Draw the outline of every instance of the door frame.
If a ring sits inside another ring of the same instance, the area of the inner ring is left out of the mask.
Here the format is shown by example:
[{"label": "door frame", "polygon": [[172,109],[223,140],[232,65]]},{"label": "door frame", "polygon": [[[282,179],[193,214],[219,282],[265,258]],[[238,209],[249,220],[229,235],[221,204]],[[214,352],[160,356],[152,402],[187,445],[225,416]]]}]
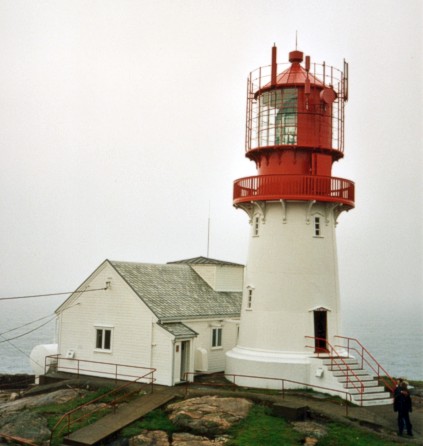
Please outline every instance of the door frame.
[{"label": "door frame", "polygon": [[328,351],[327,345],[328,323],[327,316],[328,310],[325,308],[320,308],[313,310],[314,335],[315,341],[315,353],[327,353]]}]

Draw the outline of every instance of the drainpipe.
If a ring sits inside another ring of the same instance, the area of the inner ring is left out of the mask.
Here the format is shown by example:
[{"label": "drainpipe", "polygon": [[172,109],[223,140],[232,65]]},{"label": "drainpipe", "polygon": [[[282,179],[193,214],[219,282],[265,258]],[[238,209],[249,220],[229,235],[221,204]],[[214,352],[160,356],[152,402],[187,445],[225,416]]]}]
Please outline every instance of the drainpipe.
[{"label": "drainpipe", "polygon": [[154,322],[152,317],[151,319],[151,323],[150,340],[150,368],[153,368],[153,348],[155,348],[154,339]]},{"label": "drainpipe", "polygon": [[171,363],[172,367],[171,372],[171,386],[175,385],[174,384],[174,369],[175,363],[174,365],[175,357],[175,345],[176,339],[174,338],[172,342],[172,359]]}]

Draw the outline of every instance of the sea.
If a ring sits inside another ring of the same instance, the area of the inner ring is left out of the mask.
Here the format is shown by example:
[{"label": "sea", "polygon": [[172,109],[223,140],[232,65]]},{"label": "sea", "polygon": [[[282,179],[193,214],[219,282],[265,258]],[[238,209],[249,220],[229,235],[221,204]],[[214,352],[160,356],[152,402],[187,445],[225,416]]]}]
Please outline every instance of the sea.
[{"label": "sea", "polygon": [[[342,334],[359,340],[391,376],[415,380],[423,380],[423,326],[420,313],[415,313],[400,315],[395,312],[384,316],[376,314],[370,315],[357,315],[349,314],[344,317]],[[0,374],[18,374],[23,373],[34,374],[30,363],[30,352],[36,345],[56,343],[56,326],[54,311],[63,301],[63,297],[54,297],[47,300],[36,299],[14,300],[4,300],[0,302]]]}]

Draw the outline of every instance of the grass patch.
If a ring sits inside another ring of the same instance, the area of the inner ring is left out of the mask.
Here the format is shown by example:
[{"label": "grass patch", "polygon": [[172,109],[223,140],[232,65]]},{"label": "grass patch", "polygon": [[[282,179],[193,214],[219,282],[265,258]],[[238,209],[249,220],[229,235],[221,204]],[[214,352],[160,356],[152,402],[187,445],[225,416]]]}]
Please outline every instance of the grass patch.
[{"label": "grass patch", "polygon": [[233,438],[227,444],[227,446],[265,446],[297,445],[301,443],[302,435],[294,431],[290,426],[288,422],[281,418],[271,416],[268,409],[262,406],[254,405],[250,411],[247,417],[231,429],[229,433]]},{"label": "grass patch", "polygon": [[379,437],[375,434],[370,433],[360,429],[338,423],[329,423],[325,426],[328,430],[328,435],[318,441],[319,446],[340,446],[338,445],[349,446],[397,446],[399,443],[386,441],[386,440]]},{"label": "grass patch", "polygon": [[[103,387],[94,392],[91,392],[81,397],[78,397],[62,404],[49,404],[33,408],[31,411],[45,416],[47,420],[48,429],[52,430],[56,424],[64,414],[105,394],[114,388],[112,387]],[[91,414],[85,419],[71,426],[70,431],[72,432],[93,423],[111,411],[110,409],[102,409]],[[58,446],[62,444],[63,436],[68,433],[64,431],[59,434],[54,435],[51,446]],[[75,414],[74,418],[79,416],[84,412],[80,411]],[[105,402],[111,398],[106,397],[99,402]]]},{"label": "grass patch", "polygon": [[[270,415],[269,409],[262,406],[255,405],[251,410],[248,417],[232,428],[229,433],[233,438],[227,444],[227,446],[292,446],[303,444],[305,435],[295,431],[290,423],[283,419]],[[393,442],[388,442],[374,434],[361,429],[339,423],[331,422],[324,425],[328,432],[326,436],[318,440],[318,446],[395,446],[398,444]]]},{"label": "grass patch", "polygon": [[141,419],[136,421],[122,430],[120,433],[122,437],[127,438],[138,435],[142,430],[162,430],[170,434],[178,431],[177,427],[169,420],[163,409],[157,409],[150,412]]}]

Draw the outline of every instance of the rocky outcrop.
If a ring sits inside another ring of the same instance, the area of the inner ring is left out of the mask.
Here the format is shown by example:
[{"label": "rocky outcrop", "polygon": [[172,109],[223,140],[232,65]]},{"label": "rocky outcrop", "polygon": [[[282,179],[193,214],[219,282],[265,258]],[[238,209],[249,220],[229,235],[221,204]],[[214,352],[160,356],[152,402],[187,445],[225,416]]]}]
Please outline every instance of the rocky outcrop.
[{"label": "rocky outcrop", "polygon": [[75,398],[86,394],[86,391],[78,389],[63,389],[53,392],[38,395],[30,397],[26,397],[12,401],[7,402],[0,405],[0,415],[5,412],[20,411],[27,408],[37,407],[49,404],[62,404],[67,402]]},{"label": "rocky outcrop", "polygon": [[252,406],[252,402],[242,398],[223,398],[212,396],[203,396],[205,397],[194,398],[169,405],[167,411],[170,419],[177,427],[199,434],[211,437],[225,433],[231,426],[246,417],[249,411]]},{"label": "rocky outcrop", "polygon": [[210,439],[206,437],[195,435],[188,433],[174,433],[170,442],[167,435],[164,431],[150,431],[144,430],[138,435],[129,440],[129,446],[206,446],[224,446],[228,442],[228,437],[221,436],[215,439]]},{"label": "rocky outcrop", "polygon": [[305,445],[309,446],[313,446],[313,445],[318,443],[318,440],[326,436],[327,434],[327,428],[321,424],[309,421],[303,422],[293,422],[292,425],[294,430],[300,433],[305,435]]},{"label": "rocky outcrop", "polygon": [[199,436],[188,433],[174,433],[172,439],[172,446],[223,446],[230,439],[227,437],[218,437],[214,439],[210,439],[206,437]]},{"label": "rocky outcrop", "polygon": [[21,412],[13,412],[2,414],[0,417],[0,432],[10,435],[30,439],[35,443],[39,445],[50,438],[50,431],[47,427],[47,419],[41,415],[28,411],[23,411]]},{"label": "rocky outcrop", "polygon": [[170,445],[167,433],[163,431],[156,431],[158,430],[153,431],[143,430],[138,436],[132,437],[129,441],[129,446],[168,446]]}]

